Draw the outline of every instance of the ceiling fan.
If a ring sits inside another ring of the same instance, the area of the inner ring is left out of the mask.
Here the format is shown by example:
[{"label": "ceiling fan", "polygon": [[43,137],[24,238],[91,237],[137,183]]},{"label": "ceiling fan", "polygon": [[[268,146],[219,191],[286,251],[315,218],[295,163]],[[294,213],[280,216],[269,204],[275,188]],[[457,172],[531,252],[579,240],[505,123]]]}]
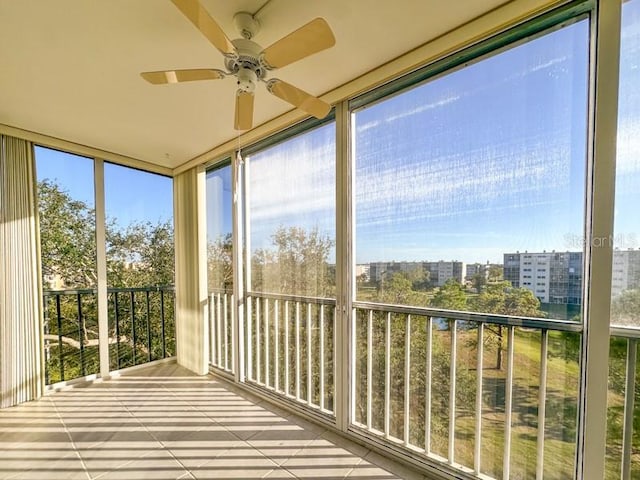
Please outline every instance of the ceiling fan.
[{"label": "ceiling fan", "polygon": [[218,24],[208,13],[198,0],[170,0],[209,41],[216,48],[223,54],[226,71],[215,69],[192,69],[146,72],[141,73],[142,78],[153,84],[167,84],[203,80],[216,80],[231,76],[235,77],[238,88],[236,93],[234,129],[245,130],[252,128],[253,118],[254,93],[257,82],[264,82],[268,91],[274,95],[317,118],[323,118],[329,113],[331,106],[318,98],[288,83],[276,78],[267,79],[267,72],[277,69],[333,46],[335,42],[334,36],[326,21],[321,18],[316,18],[264,49],[252,40],[260,25],[250,13],[240,12],[234,16],[234,23],[238,29],[242,38],[230,40]]}]

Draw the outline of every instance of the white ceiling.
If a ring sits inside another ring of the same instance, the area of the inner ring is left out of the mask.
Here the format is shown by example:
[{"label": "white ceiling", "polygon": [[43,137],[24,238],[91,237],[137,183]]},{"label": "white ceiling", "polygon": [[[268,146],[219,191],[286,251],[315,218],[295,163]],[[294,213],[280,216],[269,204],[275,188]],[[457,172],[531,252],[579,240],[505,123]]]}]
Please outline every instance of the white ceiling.
[{"label": "white ceiling", "polygon": [[[235,83],[229,78],[220,81],[154,86],[142,80],[138,72],[185,68],[223,68],[222,57],[169,0],[0,0],[0,123],[32,131],[168,167],[174,168],[236,136],[233,125]],[[253,40],[265,47],[314,18],[324,16],[334,32],[337,44],[330,49],[278,70],[274,75],[315,95],[320,95],[502,4],[506,0],[269,0],[201,0],[230,38],[237,38],[232,19],[236,11],[254,12],[264,6],[256,16],[263,27]],[[258,125],[291,109],[284,101],[269,95],[261,85],[256,94],[254,125]]]}]

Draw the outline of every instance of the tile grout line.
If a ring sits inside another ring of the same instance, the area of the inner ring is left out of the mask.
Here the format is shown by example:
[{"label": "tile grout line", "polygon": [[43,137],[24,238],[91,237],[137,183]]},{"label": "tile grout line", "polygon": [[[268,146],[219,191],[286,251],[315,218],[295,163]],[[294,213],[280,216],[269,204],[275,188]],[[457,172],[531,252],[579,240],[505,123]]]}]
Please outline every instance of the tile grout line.
[{"label": "tile grout line", "polygon": [[[156,437],[152,431],[147,427],[135,413],[131,410],[119,399],[116,396],[115,398],[120,404],[139,424],[155,441],[161,445],[161,449],[169,454],[185,471],[192,479],[196,478],[192,473],[173,453],[170,449],[166,447],[164,443]],[[114,470],[133,462],[138,459],[134,459],[120,466]],[[159,386],[162,388],[166,388],[161,384],[156,384],[154,381],[153,386]],[[176,478],[182,479],[186,475],[184,474]],[[109,472],[106,472],[101,475],[102,476]],[[144,458],[144,454],[143,456],[138,458]]]},{"label": "tile grout line", "polygon": [[[258,432],[246,439],[241,438],[222,424],[218,422],[215,418],[210,417],[206,412],[201,410],[195,405],[193,405],[188,401],[182,399],[167,387],[161,383],[161,387],[169,392],[173,396],[182,401],[195,411],[201,413],[206,418],[215,424],[224,429],[224,431],[234,436],[239,441],[244,443],[259,455],[273,464],[274,468],[265,474],[262,478],[274,472],[278,468],[283,468],[254,446],[248,443],[250,439],[259,434],[261,432]],[[205,378],[216,383],[219,383],[208,373]],[[189,468],[187,471],[195,478],[196,478]],[[252,402],[258,407],[260,402],[256,403]],[[236,395],[239,393],[232,392]],[[297,478],[294,474],[295,479]]]},{"label": "tile grout line", "polygon": [[67,435],[72,446],[74,452],[79,460],[88,479],[92,480],[92,477],[83,458],[82,457],[71,434],[54,401],[52,397],[49,397],[48,400],[52,405],[55,411],[57,416],[61,423],[65,432]]}]

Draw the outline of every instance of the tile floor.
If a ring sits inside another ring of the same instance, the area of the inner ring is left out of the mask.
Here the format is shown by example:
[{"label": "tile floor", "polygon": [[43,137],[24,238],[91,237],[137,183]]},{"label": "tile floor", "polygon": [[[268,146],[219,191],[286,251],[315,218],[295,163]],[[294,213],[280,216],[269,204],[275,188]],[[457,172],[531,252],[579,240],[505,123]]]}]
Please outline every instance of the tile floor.
[{"label": "tile floor", "polygon": [[290,479],[294,478],[335,479],[352,478],[378,480],[402,478],[419,479],[424,478],[410,470],[299,417],[286,412],[217,380],[213,376],[198,377],[172,362],[140,369],[112,380],[56,392],[37,401],[0,411],[0,479],[126,479]]}]

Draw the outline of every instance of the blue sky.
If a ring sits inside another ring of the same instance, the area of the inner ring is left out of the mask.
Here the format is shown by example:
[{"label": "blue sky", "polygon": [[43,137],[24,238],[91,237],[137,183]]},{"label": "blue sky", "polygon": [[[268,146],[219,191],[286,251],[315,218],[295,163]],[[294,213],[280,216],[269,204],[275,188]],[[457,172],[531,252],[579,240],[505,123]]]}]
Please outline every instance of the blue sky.
[{"label": "blue sky", "polygon": [[[119,226],[124,228],[133,222],[148,222],[157,223],[173,219],[172,181],[170,178],[105,162],[105,205],[107,218],[115,219]],[[38,180],[47,178],[55,181],[75,199],[83,201],[94,208],[94,187],[93,160],[83,157],[36,146],[36,164]]]},{"label": "blue sky", "polygon": [[[579,250],[583,234],[587,133],[588,21],[582,21],[469,65],[354,113],[354,132],[356,215],[356,263],[396,260],[459,260],[467,262],[500,262],[505,251]],[[271,247],[270,236],[279,226],[302,226],[335,238],[335,126],[333,122],[248,157],[251,249]],[[616,240],[621,248],[640,246],[640,220],[636,212],[640,171],[640,1],[624,5],[616,207]],[[171,180],[106,164],[108,215],[125,225],[132,220],[171,219]],[[58,177],[74,197],[93,203],[92,169],[90,162],[57,152],[38,150],[38,175]],[[208,233],[211,238],[231,231],[231,169],[227,167],[208,173]]]}]

